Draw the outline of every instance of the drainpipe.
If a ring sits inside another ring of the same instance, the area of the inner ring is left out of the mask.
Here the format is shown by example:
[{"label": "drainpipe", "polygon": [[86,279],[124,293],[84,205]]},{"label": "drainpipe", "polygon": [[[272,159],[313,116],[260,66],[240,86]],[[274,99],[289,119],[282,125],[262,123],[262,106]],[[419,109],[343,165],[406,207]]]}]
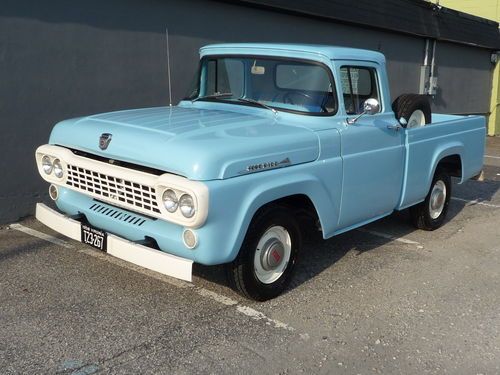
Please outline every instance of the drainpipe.
[{"label": "drainpipe", "polygon": [[428,39],[426,39],[425,49],[424,64],[422,65],[427,66],[428,66],[429,54],[429,48],[430,40]]},{"label": "drainpipe", "polygon": [[427,93],[428,81],[430,73],[429,70],[429,58],[430,40],[426,38],[425,44],[425,48],[423,65],[421,67],[420,77],[419,88],[419,94],[425,94]]},{"label": "drainpipe", "polygon": [[[436,95],[437,83],[437,78],[435,74],[436,61],[435,58],[437,40],[426,39],[423,65],[421,67],[420,82],[419,93],[425,95],[429,95],[433,96]],[[431,52],[431,42],[432,44],[432,55]]]},{"label": "drainpipe", "polygon": [[435,39],[433,42],[432,55],[432,59],[431,64],[429,81],[428,90],[428,95],[430,95],[434,97],[436,95],[437,89],[438,78],[435,74],[435,64],[436,46],[437,42]]}]

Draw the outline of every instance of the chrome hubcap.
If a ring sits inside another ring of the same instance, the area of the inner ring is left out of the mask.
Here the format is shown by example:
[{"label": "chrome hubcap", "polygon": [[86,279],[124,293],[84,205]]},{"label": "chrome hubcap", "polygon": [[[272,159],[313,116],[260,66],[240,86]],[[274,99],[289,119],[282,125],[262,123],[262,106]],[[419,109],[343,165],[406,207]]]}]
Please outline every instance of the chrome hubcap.
[{"label": "chrome hubcap", "polygon": [[289,262],[291,253],[291,238],[289,233],[284,227],[278,226],[273,226],[266,231],[258,242],[254,258],[254,269],[258,280],[265,284],[269,284],[279,279],[285,271]]},{"label": "chrome hubcap", "polygon": [[440,216],[443,211],[446,199],[446,186],[444,182],[438,179],[434,185],[430,195],[429,204],[429,210],[431,219],[436,219]]},{"label": "chrome hubcap", "polygon": [[268,241],[264,246],[264,248],[261,252],[261,262],[263,269],[267,271],[274,270],[282,263],[284,257],[285,249],[283,244],[277,239],[273,238]]}]

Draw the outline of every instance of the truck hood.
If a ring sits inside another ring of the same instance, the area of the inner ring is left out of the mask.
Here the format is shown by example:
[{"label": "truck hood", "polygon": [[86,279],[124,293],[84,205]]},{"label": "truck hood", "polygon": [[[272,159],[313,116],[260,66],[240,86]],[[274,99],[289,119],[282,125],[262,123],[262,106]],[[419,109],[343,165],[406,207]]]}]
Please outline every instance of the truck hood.
[{"label": "truck hood", "polygon": [[[220,110],[174,107],[159,107],[113,112],[64,121],[56,125],[51,134],[50,143],[72,148],[108,158],[137,164],[184,176],[193,180],[207,180],[227,178],[272,167],[290,165],[308,162],[317,159],[319,152],[318,138],[312,130],[297,126],[281,124],[269,110],[258,115]],[[111,140],[105,151],[99,148],[99,139],[103,133],[111,133]]]}]

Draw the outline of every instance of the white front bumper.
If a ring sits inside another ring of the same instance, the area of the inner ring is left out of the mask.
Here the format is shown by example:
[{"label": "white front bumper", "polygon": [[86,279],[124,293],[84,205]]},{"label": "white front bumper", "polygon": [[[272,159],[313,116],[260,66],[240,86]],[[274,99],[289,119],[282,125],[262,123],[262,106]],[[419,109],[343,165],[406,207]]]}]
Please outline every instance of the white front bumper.
[{"label": "white front bumper", "polygon": [[[179,257],[135,243],[129,241],[114,235],[108,233],[107,242],[107,253],[116,257],[140,266],[169,276],[188,281],[192,281],[192,260]],[[36,218],[41,222],[50,228],[68,237],[77,241],[81,241],[81,230],[79,222],[59,213],[43,204],[39,203],[36,206]]]}]

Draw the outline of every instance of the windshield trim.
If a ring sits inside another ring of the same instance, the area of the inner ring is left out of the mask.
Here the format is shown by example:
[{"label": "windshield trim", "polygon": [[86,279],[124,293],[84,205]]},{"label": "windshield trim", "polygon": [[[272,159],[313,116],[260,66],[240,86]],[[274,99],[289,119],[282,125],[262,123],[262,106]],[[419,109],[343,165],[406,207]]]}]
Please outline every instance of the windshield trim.
[{"label": "windshield trim", "polygon": [[[202,56],[199,61],[197,76],[198,78],[198,88],[201,80],[201,65],[204,59],[231,58],[240,58],[276,60],[293,63],[294,62],[301,62],[320,66],[325,69],[332,85],[332,92],[334,96],[335,108],[333,112],[309,112],[269,105],[268,103],[264,103],[269,107],[274,109],[279,112],[284,112],[302,115],[320,117],[329,117],[337,115],[339,111],[339,101],[335,79],[332,70],[329,66],[322,62],[310,59],[299,58],[279,56],[267,55],[241,54],[208,54]],[[198,101],[210,101],[228,104],[249,106],[256,107],[256,105],[252,103],[245,103],[234,98],[230,98],[226,99],[218,97],[219,98],[211,98],[207,100],[201,99]],[[193,100],[199,96],[193,97],[187,97],[182,100]],[[275,69],[272,75],[276,74]]]}]

